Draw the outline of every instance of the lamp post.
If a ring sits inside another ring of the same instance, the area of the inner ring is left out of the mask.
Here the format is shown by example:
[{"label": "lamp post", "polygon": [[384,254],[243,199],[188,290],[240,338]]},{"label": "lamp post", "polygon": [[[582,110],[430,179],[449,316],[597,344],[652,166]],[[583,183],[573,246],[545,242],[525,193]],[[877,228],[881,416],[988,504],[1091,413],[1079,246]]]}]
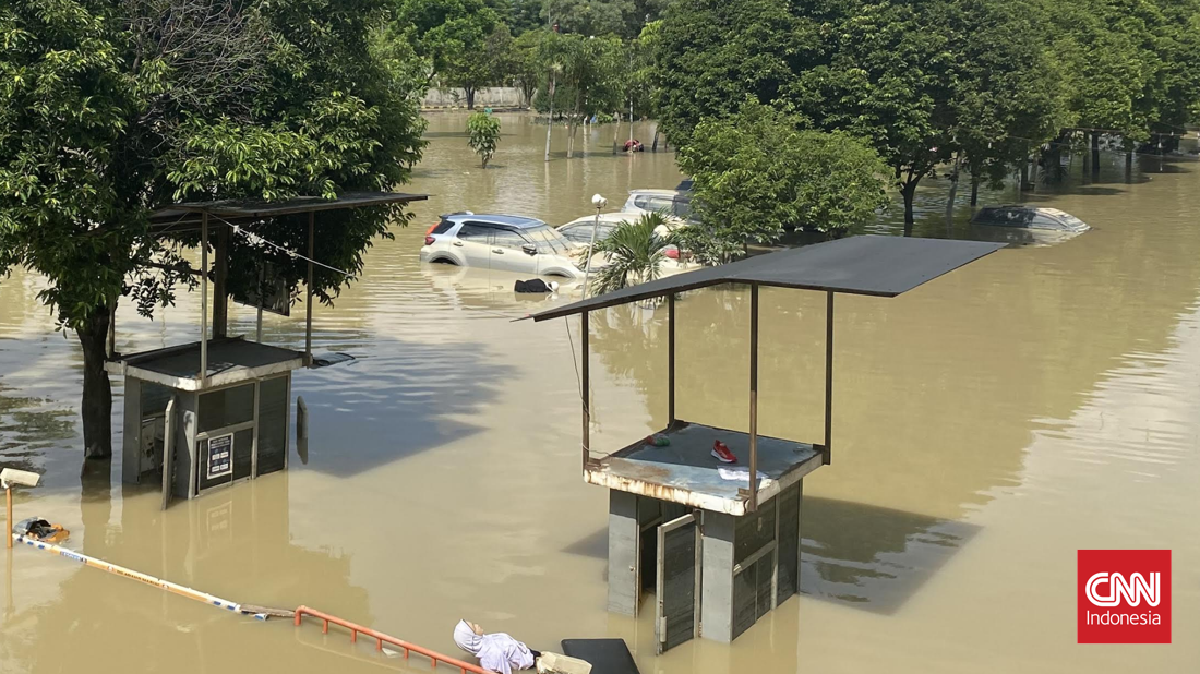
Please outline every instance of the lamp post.
[{"label": "lamp post", "polygon": [[13,525],[12,506],[12,493],[11,489],[14,484],[18,484],[32,487],[37,485],[40,476],[34,472],[5,468],[0,473],[0,487],[6,491],[6,518],[7,530],[6,534],[7,548],[12,549],[12,529]]},{"label": "lamp post", "polygon": [[592,205],[596,208],[596,214],[587,250],[587,255],[585,265],[585,272],[583,294],[583,298],[586,299],[588,295],[588,285],[590,274],[592,251],[598,230],[601,210],[608,204],[608,200],[598,192],[592,196],[591,201]]}]

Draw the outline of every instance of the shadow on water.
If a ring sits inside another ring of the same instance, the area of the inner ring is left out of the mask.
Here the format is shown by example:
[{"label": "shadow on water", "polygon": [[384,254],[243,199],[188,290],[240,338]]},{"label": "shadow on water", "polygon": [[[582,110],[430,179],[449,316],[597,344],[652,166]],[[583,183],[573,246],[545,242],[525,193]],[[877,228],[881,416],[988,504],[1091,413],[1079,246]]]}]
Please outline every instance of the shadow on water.
[{"label": "shadow on water", "polygon": [[309,410],[310,458],[306,468],[341,477],[351,476],[483,431],[483,426],[464,420],[475,415],[499,395],[503,380],[512,373],[512,366],[486,358],[486,345],[464,342],[435,345],[395,340],[379,340],[366,347],[358,346],[355,353],[366,356],[359,360],[310,372],[299,371],[293,380],[292,396],[302,395]]},{"label": "shadow on water", "polygon": [[870,611],[888,614],[895,612],[947,563],[952,556],[978,532],[979,527],[962,521],[942,519],[883,507],[806,495],[802,506],[802,567],[801,590],[804,594]]}]

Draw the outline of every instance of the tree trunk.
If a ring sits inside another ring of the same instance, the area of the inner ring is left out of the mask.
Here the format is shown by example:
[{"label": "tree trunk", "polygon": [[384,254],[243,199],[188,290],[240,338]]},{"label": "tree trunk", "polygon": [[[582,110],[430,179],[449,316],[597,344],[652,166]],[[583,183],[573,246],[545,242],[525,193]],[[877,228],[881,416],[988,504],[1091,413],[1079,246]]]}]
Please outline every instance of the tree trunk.
[{"label": "tree trunk", "polygon": [[973,209],[977,205],[977,201],[979,182],[978,177],[972,174],[971,185],[970,205]]},{"label": "tree trunk", "polygon": [[111,419],[112,401],[110,383],[105,367],[109,319],[109,308],[104,306],[97,306],[76,332],[82,347],[84,364],[84,376],[81,412],[83,427],[85,459],[108,459],[112,456]]},{"label": "tree trunk", "polygon": [[[1089,153],[1085,151],[1086,152],[1081,153],[1081,182],[1086,183],[1091,172],[1090,167],[1090,157]],[[1083,131],[1084,141],[1086,143],[1088,139],[1088,133]]]},{"label": "tree trunk", "polygon": [[1125,168],[1125,178],[1126,182],[1132,182],[1132,165],[1133,155],[1131,147],[1127,147],[1125,159],[1126,159]]},{"label": "tree trunk", "polygon": [[568,134],[567,159],[573,158],[575,136],[579,123],[581,100],[581,95],[577,92],[575,103],[568,125]]},{"label": "tree trunk", "polygon": [[618,149],[619,134],[621,126],[621,114],[619,111],[614,113],[614,134],[612,148],[612,152],[614,155],[618,153]]},{"label": "tree trunk", "polygon": [[1023,194],[1027,188],[1029,181],[1029,165],[1028,158],[1025,158],[1021,164],[1018,176],[1019,187],[1018,190],[1018,194]]},{"label": "tree trunk", "polygon": [[1100,159],[1099,136],[1095,131],[1091,135],[1092,175],[1094,179],[1098,177],[1100,172]]},{"label": "tree trunk", "polygon": [[466,85],[468,86],[464,86],[464,90],[466,97],[467,105],[467,109],[470,110],[474,109],[474,102],[476,90],[475,86]]},{"label": "tree trunk", "polygon": [[910,170],[910,176],[908,181],[901,184],[901,193],[903,198],[905,211],[904,228],[904,236],[912,236],[915,219],[914,216],[914,200],[916,187],[919,181],[919,178],[914,179]]},{"label": "tree trunk", "polygon": [[550,161],[551,135],[553,124],[553,105],[555,93],[555,79],[553,70],[551,70],[549,89],[549,114],[545,146],[544,161]]},{"label": "tree trunk", "polygon": [[961,153],[956,153],[955,162],[952,169],[950,179],[951,183],[946,208],[946,216],[948,223],[952,215],[953,209],[955,202],[959,184],[961,164]]}]

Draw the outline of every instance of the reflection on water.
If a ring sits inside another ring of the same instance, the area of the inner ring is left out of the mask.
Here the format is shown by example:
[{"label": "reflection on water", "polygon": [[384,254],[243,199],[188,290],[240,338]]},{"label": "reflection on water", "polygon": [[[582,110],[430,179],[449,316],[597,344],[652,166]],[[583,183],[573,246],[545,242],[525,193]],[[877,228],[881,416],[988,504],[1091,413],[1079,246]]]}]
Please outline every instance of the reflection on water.
[{"label": "reflection on water", "polygon": [[[680,177],[669,154],[610,155],[611,126],[581,136],[587,159],[541,161],[543,127],[503,112],[504,136],[492,168],[480,171],[461,131],[465,115],[435,115],[430,148],[410,188],[434,195],[414,208],[415,223],[369,251],[363,275],[314,320],[314,349],[351,352],[358,361],[296,374],[292,387],[311,409],[310,460],[277,474],[159,512],[156,490],[119,484],[119,460],[82,472],[76,401],[81,379],[77,345],[53,332],[52,316],[35,301],[41,279],[19,272],[0,283],[0,462],[46,470],[45,486],[18,494],[18,514],[41,515],[68,526],[76,549],[238,601],[283,606],[307,604],[437,649],[453,651],[450,628],[463,617],[551,649],[564,637],[623,637],[646,673],[1024,671],[1188,671],[1200,658],[1200,572],[1200,455],[1200,234],[1193,215],[1200,165],[1150,158],[1127,185],[1120,163],[1106,164],[1099,180],[1023,195],[1026,200],[1063,209],[1095,227],[1077,239],[1042,248],[1008,249],[896,299],[847,297],[836,300],[833,463],[805,482],[803,595],[790,600],[730,646],[696,641],[656,658],[649,609],[636,620],[605,614],[607,494],[579,478],[578,323],[511,321],[576,294],[516,295],[510,273],[418,264],[422,234],[439,214],[459,210],[527,214],[558,224],[589,213],[591,193],[619,204],[629,188],[673,187]],[[337,634],[248,621],[34,551],[17,551],[0,634],[0,669],[6,672],[226,671],[366,672],[403,666]],[[1175,556],[1174,646],[1080,650],[1075,643],[1074,552],[1080,548],[1172,548]],[[666,421],[666,306],[614,307],[591,321],[594,446],[602,451],[622,446]],[[760,428],[764,433],[814,441],[822,435],[824,297],[768,288],[761,293]],[[737,429],[746,426],[748,292],[736,288],[689,293],[678,302],[678,412]],[[118,350],[131,352],[195,338],[198,299],[193,294],[150,323],[121,308]],[[916,236],[969,236],[968,206],[945,218],[945,181],[933,181],[918,191]],[[267,317],[266,341],[295,347],[303,343],[303,317]],[[896,235],[903,210],[893,209],[865,232]],[[253,332],[253,311],[233,306],[230,333]],[[981,191],[981,203],[1014,202],[1016,193]]]}]

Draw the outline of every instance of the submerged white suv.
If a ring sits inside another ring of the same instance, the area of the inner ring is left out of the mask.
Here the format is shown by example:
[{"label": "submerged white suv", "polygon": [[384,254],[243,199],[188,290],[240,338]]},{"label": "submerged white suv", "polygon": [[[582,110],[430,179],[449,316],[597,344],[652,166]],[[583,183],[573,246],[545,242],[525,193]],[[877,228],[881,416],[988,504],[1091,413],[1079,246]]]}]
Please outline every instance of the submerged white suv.
[{"label": "submerged white suv", "polygon": [[503,270],[526,274],[572,278],[582,277],[580,247],[565,238],[557,231],[538,219],[520,216],[457,213],[442,216],[439,222],[427,232],[420,253],[421,262],[439,263]]}]

